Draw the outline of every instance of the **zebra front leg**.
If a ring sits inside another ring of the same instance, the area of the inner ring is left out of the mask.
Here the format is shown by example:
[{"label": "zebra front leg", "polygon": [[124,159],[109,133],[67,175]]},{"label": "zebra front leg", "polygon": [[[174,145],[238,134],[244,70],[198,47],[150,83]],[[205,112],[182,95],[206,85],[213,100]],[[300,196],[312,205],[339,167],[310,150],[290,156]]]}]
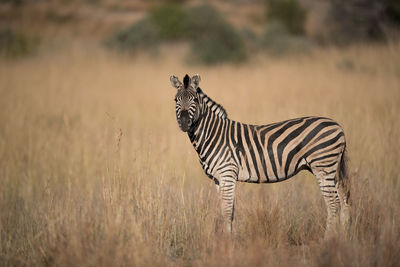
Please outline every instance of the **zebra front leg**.
[{"label": "zebra front leg", "polygon": [[220,186],[221,206],[221,210],[224,221],[225,227],[224,231],[225,229],[230,235],[232,232],[232,224],[234,216],[234,201],[235,193],[236,179],[234,175],[225,175],[220,178]]}]

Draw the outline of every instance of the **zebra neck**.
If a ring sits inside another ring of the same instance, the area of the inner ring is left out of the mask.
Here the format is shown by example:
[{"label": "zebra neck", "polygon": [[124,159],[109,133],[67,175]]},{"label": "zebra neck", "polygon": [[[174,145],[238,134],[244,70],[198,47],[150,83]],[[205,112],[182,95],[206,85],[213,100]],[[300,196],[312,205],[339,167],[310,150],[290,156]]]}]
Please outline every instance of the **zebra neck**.
[{"label": "zebra neck", "polygon": [[223,106],[217,103],[209,97],[199,88],[197,88],[197,92],[200,100],[202,104],[202,113],[204,113],[208,111],[210,111],[223,119],[225,119],[228,117],[227,114],[226,110],[223,107]]},{"label": "zebra neck", "polygon": [[193,146],[199,155],[203,154],[204,150],[211,144],[210,141],[214,138],[216,133],[220,131],[224,121],[229,120],[222,117],[212,112],[209,108],[206,112],[201,114],[199,119],[196,124],[188,133],[189,138]]},{"label": "zebra neck", "polygon": [[206,141],[213,136],[212,132],[216,130],[221,121],[227,119],[227,114],[224,108],[219,104],[214,101],[202,92],[200,88],[198,88],[197,91],[202,108],[200,113],[199,118],[188,133],[189,138],[195,149],[200,155],[203,152]]}]

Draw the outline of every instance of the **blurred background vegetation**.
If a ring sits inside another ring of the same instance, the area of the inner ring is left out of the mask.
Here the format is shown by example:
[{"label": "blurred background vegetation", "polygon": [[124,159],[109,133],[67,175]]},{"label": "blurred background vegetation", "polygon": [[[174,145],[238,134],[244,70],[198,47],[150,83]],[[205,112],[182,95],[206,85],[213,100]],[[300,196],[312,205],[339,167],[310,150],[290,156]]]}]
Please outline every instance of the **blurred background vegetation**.
[{"label": "blurred background vegetation", "polygon": [[316,47],[329,45],[346,46],[363,42],[386,42],[396,39],[400,22],[400,2],[395,0],[332,0],[322,1],[300,0],[241,0],[229,1],[183,0],[153,1],[135,0],[130,1],[116,0],[74,0],[70,1],[54,0],[50,1],[38,0],[0,0],[0,54],[8,58],[19,58],[33,54],[46,44],[63,43],[77,39],[96,42],[113,51],[134,56],[144,50],[157,55],[161,46],[177,44],[189,47],[185,50],[187,62],[202,64],[215,64],[227,62],[243,62],[252,55],[263,53],[273,56],[308,53]]},{"label": "blurred background vegetation", "polygon": [[[298,266],[399,266],[400,258],[400,149],[400,44],[398,37],[400,18],[399,0],[173,0],[0,0],[0,266],[222,266]],[[315,179],[310,173],[302,172],[286,182],[263,186],[239,182],[235,205],[235,228],[237,232],[233,241],[221,239],[218,201],[214,183],[205,176],[189,141],[177,126],[173,97],[176,92],[169,84],[169,74],[181,77],[186,74],[201,73],[201,86],[208,95],[225,107],[232,119],[248,123],[265,124],[308,115],[331,117],[341,124],[346,134],[351,179],[353,223],[347,237],[339,233],[330,240],[321,240],[325,229],[326,207]]]}]

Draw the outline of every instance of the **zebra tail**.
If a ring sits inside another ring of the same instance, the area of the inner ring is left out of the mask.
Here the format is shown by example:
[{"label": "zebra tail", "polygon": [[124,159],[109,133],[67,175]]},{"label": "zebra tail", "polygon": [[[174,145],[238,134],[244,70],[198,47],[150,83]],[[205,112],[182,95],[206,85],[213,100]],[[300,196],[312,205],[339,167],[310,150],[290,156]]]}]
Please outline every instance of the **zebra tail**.
[{"label": "zebra tail", "polygon": [[338,185],[342,188],[342,192],[343,192],[346,198],[348,204],[350,204],[350,182],[348,172],[348,168],[347,164],[348,160],[346,149],[347,148],[345,148],[342,155],[341,160],[339,164],[339,170]]}]

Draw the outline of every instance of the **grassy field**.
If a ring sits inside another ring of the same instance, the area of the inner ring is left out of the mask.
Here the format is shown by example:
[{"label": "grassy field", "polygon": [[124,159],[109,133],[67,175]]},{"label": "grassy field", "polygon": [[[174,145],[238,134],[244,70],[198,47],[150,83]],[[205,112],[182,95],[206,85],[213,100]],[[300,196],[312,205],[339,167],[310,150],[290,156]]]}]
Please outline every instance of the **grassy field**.
[{"label": "grassy field", "polygon": [[[133,59],[118,57],[90,45],[79,43],[70,47],[41,53],[28,59],[0,62],[0,265],[33,266],[166,266],[240,266],[244,265],[273,266],[398,266],[400,261],[400,150],[400,44],[354,47],[346,50],[326,49],[303,57],[275,59],[261,58],[239,66],[202,67],[182,64],[180,60],[181,48],[170,47],[158,58],[143,55]],[[237,232],[232,242],[220,236],[219,205],[213,182],[203,174],[196,155],[186,135],[178,129],[173,100],[175,93],[169,82],[170,73],[182,77],[185,73],[202,75],[201,88],[210,96],[225,107],[232,119],[250,123],[268,123],[306,115],[328,116],[340,122],[346,134],[352,183],[352,224],[348,238],[342,235],[323,240],[326,212],[323,200],[314,177],[304,171],[286,182],[270,185],[238,184],[234,226]]]}]

